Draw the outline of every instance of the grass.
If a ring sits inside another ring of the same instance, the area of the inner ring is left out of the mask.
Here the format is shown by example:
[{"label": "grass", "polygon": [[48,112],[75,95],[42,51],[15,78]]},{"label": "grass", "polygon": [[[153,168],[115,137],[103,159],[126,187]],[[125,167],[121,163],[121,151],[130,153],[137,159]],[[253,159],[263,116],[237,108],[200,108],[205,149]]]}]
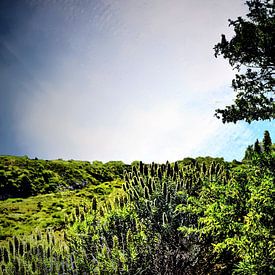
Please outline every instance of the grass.
[{"label": "grass", "polygon": [[34,196],[27,198],[11,198],[0,202],[0,244],[13,236],[23,235],[22,234],[28,235],[37,230],[43,231],[47,229],[61,230],[66,226],[65,217],[71,214],[77,206],[91,207],[92,199],[95,198],[98,200],[104,200],[118,192],[121,186],[122,182],[116,179],[115,181],[102,183],[98,185],[88,185],[82,189]]}]

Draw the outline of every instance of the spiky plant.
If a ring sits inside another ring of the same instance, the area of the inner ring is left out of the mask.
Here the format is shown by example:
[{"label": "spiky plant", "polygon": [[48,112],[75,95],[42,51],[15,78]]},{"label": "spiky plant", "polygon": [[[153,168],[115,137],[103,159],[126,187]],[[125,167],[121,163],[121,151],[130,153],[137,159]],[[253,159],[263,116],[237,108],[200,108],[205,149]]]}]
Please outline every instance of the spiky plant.
[{"label": "spiky plant", "polygon": [[202,259],[207,259],[208,246],[205,240],[191,230],[188,236],[177,229],[181,228],[192,228],[198,227],[198,214],[190,211],[178,211],[178,205],[184,206],[188,210],[190,198],[196,198],[204,188],[209,188],[215,183],[229,180],[228,171],[220,165],[214,163],[209,165],[195,163],[189,166],[181,167],[176,163],[157,164],[153,163],[149,165],[140,162],[139,166],[134,166],[131,172],[125,173],[125,182],[122,187],[124,191],[117,196],[102,202],[94,199],[90,208],[80,205],[69,215],[65,217],[68,225],[65,235],[61,238],[50,232],[42,235],[39,231],[31,237],[23,239],[13,238],[6,248],[0,249],[2,274],[15,274],[24,272],[28,274],[136,274],[192,274],[202,263]]},{"label": "spiky plant", "polygon": [[140,162],[139,171],[135,166],[132,172],[125,174],[125,183],[123,187],[127,195],[128,202],[132,205],[136,212],[138,217],[142,220],[146,227],[147,238],[151,241],[149,247],[149,251],[147,260],[151,265],[150,269],[157,273],[173,272],[178,275],[184,269],[187,275],[191,268],[198,260],[199,255],[205,252],[203,246],[207,243],[196,234],[190,234],[186,237],[178,231],[178,227],[192,228],[197,226],[198,218],[196,214],[188,212],[176,211],[178,205],[187,205],[188,197],[197,196],[202,188],[213,182],[222,181],[226,176],[226,170],[218,164],[213,163],[208,167],[204,164],[200,165],[195,163],[186,167],[179,168],[178,163],[172,164],[168,163],[160,165],[153,163],[149,165]]},{"label": "spiky plant", "polygon": [[[62,239],[52,232],[49,231],[44,234],[40,232],[36,232],[29,236],[14,237],[10,239],[7,246],[0,249],[1,258],[0,259],[2,274],[10,275],[11,274],[56,274],[64,262],[59,260],[61,256],[65,258],[69,258],[70,254]],[[77,270],[75,266],[69,270]]]}]

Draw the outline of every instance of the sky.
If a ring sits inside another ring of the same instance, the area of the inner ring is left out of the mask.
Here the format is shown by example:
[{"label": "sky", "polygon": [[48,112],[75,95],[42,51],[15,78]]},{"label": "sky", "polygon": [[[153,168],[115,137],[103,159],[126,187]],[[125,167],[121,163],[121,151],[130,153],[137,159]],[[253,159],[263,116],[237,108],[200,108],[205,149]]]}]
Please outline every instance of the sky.
[{"label": "sky", "polygon": [[275,132],[274,121],[248,123],[224,124],[214,116],[215,110],[231,103],[234,95],[230,82],[236,73],[222,57],[214,58],[213,46],[220,41],[221,33],[231,36],[233,32],[228,26],[228,18],[233,19],[248,12],[243,0],[58,0],[0,0],[0,155],[26,155],[46,159],[69,159],[110,161],[121,160],[127,163],[137,160],[162,162],[179,160],[188,157],[206,156],[223,157],[227,160],[241,160],[248,145],[262,139],[264,130],[268,130],[275,141]]}]

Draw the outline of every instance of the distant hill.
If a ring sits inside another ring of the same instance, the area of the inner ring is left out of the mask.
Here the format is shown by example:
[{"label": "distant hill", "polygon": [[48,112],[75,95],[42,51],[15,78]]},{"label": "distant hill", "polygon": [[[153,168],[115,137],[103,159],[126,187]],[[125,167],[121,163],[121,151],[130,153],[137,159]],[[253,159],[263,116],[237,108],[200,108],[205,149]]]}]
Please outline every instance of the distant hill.
[{"label": "distant hill", "polygon": [[44,194],[61,191],[80,189],[90,184],[96,185],[105,182],[123,178],[123,170],[129,171],[130,166],[120,161],[112,161],[105,163],[98,161],[91,163],[87,161],[82,161],[70,160],[66,161],[61,159],[55,160],[51,160],[31,159],[25,156],[24,157],[8,156],[0,156],[0,201],[12,197],[27,197],[39,194]]}]

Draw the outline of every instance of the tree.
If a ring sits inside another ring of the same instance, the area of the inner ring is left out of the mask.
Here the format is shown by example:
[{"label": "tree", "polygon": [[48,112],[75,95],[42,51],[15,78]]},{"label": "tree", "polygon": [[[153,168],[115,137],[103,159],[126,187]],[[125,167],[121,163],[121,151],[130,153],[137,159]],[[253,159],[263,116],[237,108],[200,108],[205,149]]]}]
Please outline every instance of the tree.
[{"label": "tree", "polygon": [[239,17],[235,20],[229,20],[229,26],[234,26],[235,35],[228,41],[222,33],[221,42],[214,46],[215,56],[221,55],[228,60],[233,69],[237,69],[238,73],[232,81],[232,86],[236,93],[236,97],[233,104],[222,109],[217,109],[215,115],[218,118],[222,118],[223,123],[228,122],[236,122],[240,120],[244,120],[250,123],[254,120],[266,120],[275,118],[275,81],[274,77],[275,73],[275,4],[274,0],[250,0],[246,2],[249,12],[245,18]]},{"label": "tree", "polygon": [[262,150],[261,149],[260,143],[259,143],[258,139],[257,139],[254,145],[254,152],[258,153],[256,154],[261,154]]},{"label": "tree", "polygon": [[245,156],[244,156],[243,160],[251,160],[253,156],[254,152],[253,147],[253,145],[249,145],[246,150],[245,152]]},{"label": "tree", "polygon": [[264,134],[263,142],[263,146],[264,152],[269,153],[270,153],[271,150],[272,142],[270,135],[268,131],[265,131]]}]

